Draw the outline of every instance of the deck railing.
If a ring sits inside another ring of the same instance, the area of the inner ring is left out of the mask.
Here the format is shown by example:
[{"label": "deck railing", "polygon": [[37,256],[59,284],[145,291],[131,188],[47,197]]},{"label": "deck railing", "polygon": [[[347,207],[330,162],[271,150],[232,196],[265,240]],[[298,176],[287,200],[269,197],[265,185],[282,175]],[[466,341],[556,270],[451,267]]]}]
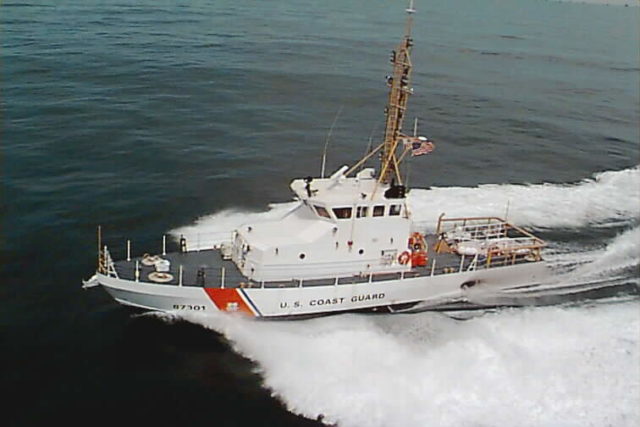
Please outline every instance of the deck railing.
[{"label": "deck railing", "polygon": [[[359,275],[343,276],[337,275],[331,278],[317,279],[293,278],[289,280],[256,281],[242,275],[237,269],[204,267],[188,271],[181,265],[172,266],[170,274],[172,278],[164,283],[168,285],[218,287],[277,288],[294,287],[336,286],[348,284],[370,283],[387,280],[403,280],[412,278],[466,272],[541,260],[540,251],[545,244],[541,239],[496,217],[450,218],[446,219],[439,217],[437,231],[438,235],[445,233],[456,236],[463,241],[465,236],[474,241],[500,242],[500,246],[488,246],[486,252],[473,255],[460,255],[459,261],[439,264],[436,255],[427,266],[400,272],[363,272]],[[127,262],[114,263],[106,246],[99,251],[98,272],[115,277],[149,283],[158,283],[148,279],[148,275],[156,270],[154,266],[142,266],[139,258],[132,258],[132,249],[131,240],[126,240]],[[178,248],[189,252],[216,249],[223,243],[231,242],[234,237],[233,233],[223,232],[207,232],[205,233],[185,233],[177,238]],[[167,255],[167,235],[162,235],[162,254]],[[516,237],[506,237],[515,233],[509,230],[515,230]]]},{"label": "deck railing", "polygon": [[[197,233],[188,233],[181,235],[184,237],[187,251],[197,251],[211,249],[218,247],[223,243],[229,243],[233,241],[234,236],[234,232],[199,232]],[[180,238],[178,235],[177,240],[179,244]]]},{"label": "deck railing", "polygon": [[[338,276],[323,279],[303,278],[294,278],[287,280],[257,281],[246,278],[233,269],[228,269],[223,266],[219,268],[201,267],[196,270],[186,271],[182,265],[173,266],[171,271],[172,279],[162,284],[184,286],[248,288],[284,288],[330,286],[337,286],[349,284],[364,284],[390,280],[404,280],[423,277],[475,271],[477,270],[518,264],[538,260],[526,259],[521,255],[508,257],[495,255],[491,258],[487,257],[481,257],[477,254],[473,256],[461,256],[459,262],[439,264],[437,259],[433,258],[427,266],[415,268],[411,270],[402,272],[369,272],[358,275],[344,276]],[[158,283],[148,279],[148,275],[156,270],[153,266],[144,266],[136,259],[128,262],[110,263],[109,274],[113,276],[145,283]]]},{"label": "deck railing", "polygon": [[112,277],[118,278],[118,275],[115,264],[106,245],[105,244],[99,252],[99,257],[98,272]]},{"label": "deck railing", "polygon": [[522,228],[514,225],[499,217],[473,217],[445,218],[442,214],[438,220],[437,229],[436,233],[440,235],[444,233],[455,235],[465,235],[474,240],[491,239],[506,237],[511,230],[519,235],[518,237],[527,237],[531,239],[538,245],[544,246],[545,242]]},{"label": "deck railing", "polygon": [[[186,235],[182,235],[178,237],[171,235],[163,234],[161,240],[161,254],[166,255],[168,251],[167,248],[169,241],[174,240],[177,247],[176,251],[197,251],[214,249],[218,248],[223,244],[232,242],[233,233],[224,232],[209,232],[207,233],[193,233]],[[126,240],[126,260],[130,262],[134,248],[131,240]]]},{"label": "deck railing", "polygon": [[446,242],[445,250],[460,250],[464,247],[468,247],[482,255],[484,268],[488,268],[514,264],[521,260],[530,261],[541,261],[541,250],[547,243],[525,230],[510,223],[499,217],[484,217],[444,218],[442,214],[438,219],[437,231],[440,241]]}]

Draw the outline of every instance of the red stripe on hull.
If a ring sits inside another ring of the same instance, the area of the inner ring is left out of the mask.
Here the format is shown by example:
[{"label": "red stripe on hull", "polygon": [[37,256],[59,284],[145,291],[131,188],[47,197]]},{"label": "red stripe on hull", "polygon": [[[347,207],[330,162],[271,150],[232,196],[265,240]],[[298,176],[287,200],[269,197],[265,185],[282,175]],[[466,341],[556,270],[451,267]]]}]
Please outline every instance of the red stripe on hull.
[{"label": "red stripe on hull", "polygon": [[251,308],[246,304],[238,290],[236,289],[204,288],[204,290],[219,310],[230,312],[241,312],[255,317],[255,314]]}]

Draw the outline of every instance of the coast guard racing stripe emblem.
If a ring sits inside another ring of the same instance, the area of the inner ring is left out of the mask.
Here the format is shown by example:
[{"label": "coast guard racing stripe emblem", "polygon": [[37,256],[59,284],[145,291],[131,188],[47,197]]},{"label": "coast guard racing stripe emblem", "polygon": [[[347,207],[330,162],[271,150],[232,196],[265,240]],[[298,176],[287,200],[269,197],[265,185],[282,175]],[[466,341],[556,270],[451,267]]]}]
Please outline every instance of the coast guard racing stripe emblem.
[{"label": "coast guard racing stripe emblem", "polygon": [[249,304],[244,300],[243,295],[235,288],[228,289],[210,288],[205,288],[204,290],[220,311],[233,312],[240,312],[254,317],[256,314]]}]

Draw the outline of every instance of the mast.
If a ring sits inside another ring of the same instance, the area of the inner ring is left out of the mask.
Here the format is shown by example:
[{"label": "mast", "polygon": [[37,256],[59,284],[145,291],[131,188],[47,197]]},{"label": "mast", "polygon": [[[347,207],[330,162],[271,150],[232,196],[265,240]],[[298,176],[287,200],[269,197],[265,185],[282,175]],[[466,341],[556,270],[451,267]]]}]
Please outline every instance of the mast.
[{"label": "mast", "polygon": [[412,67],[410,53],[413,42],[411,35],[414,9],[413,0],[410,0],[409,6],[406,10],[408,16],[405,27],[405,34],[397,49],[392,52],[391,61],[393,65],[393,74],[386,79],[390,88],[388,102],[385,112],[386,116],[385,132],[381,158],[381,170],[379,178],[379,182],[390,184],[394,179],[397,184],[402,184],[399,166],[398,151],[403,148],[398,146],[404,117],[409,96],[413,90],[409,87]]}]

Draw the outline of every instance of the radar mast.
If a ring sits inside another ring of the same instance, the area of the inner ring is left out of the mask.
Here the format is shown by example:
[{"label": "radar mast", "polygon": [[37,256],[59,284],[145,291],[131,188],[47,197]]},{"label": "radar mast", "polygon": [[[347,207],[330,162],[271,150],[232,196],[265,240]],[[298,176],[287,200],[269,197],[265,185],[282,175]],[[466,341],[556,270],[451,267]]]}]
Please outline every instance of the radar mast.
[{"label": "radar mast", "polygon": [[400,143],[402,125],[409,97],[412,93],[410,82],[412,66],[410,55],[413,40],[411,36],[411,30],[415,11],[413,1],[411,0],[406,11],[408,15],[403,39],[396,50],[392,52],[391,59],[393,66],[393,74],[387,77],[387,83],[390,89],[387,107],[385,108],[386,120],[384,139],[382,146],[380,175],[379,182],[389,184],[394,180],[398,184],[402,184],[402,179],[399,167],[401,159],[398,154],[403,148]]}]

